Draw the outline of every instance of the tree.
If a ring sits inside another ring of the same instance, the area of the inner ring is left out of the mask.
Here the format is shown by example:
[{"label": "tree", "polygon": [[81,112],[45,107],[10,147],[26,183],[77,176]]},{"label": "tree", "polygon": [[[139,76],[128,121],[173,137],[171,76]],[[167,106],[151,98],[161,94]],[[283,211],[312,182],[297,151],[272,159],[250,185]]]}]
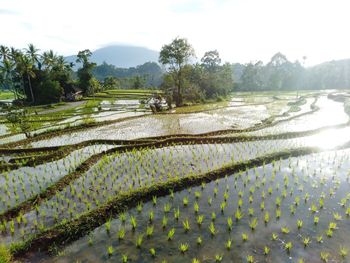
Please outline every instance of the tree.
[{"label": "tree", "polygon": [[114,89],[119,88],[119,82],[117,78],[115,77],[109,76],[105,78],[103,84],[104,89],[108,90],[109,89]]},{"label": "tree", "polygon": [[25,49],[26,53],[30,58],[32,64],[35,65],[33,64],[37,63],[39,69],[41,68],[40,57],[38,54],[39,49],[36,48],[33,44],[29,44],[27,49]]},{"label": "tree", "polygon": [[212,50],[214,51],[210,51],[206,52],[201,60],[202,64],[206,69],[210,71],[214,71],[217,69],[221,62],[221,59],[217,50]]},{"label": "tree", "polygon": [[35,74],[33,70],[33,65],[30,60],[30,58],[22,54],[20,57],[20,66],[19,64],[21,74],[26,76],[31,97],[31,102],[34,103],[35,103],[35,99],[31,82],[31,78],[35,78]]},{"label": "tree", "polygon": [[11,90],[14,94],[15,99],[19,98],[18,97],[17,93],[12,84],[12,76],[14,68],[14,65],[12,61],[8,60],[4,60],[2,65],[0,65],[0,69],[1,83],[5,88],[6,89]]},{"label": "tree", "polygon": [[79,51],[76,62],[78,63],[82,63],[82,67],[78,69],[79,85],[82,90],[84,94],[92,94],[94,91],[92,85],[91,87],[93,76],[92,71],[96,64],[94,63],[89,62],[89,58],[92,54],[90,50],[86,49],[87,50]]},{"label": "tree", "polygon": [[2,59],[2,63],[3,62],[7,60],[9,60],[10,56],[10,52],[9,48],[3,45],[0,45],[0,58]]},{"label": "tree", "polygon": [[59,82],[54,80],[48,79],[47,79],[43,81],[39,84],[37,98],[38,103],[42,104],[46,104],[59,102],[63,93],[62,87],[61,87]]},{"label": "tree", "polygon": [[175,97],[176,106],[183,106],[183,87],[184,79],[182,75],[182,72],[186,64],[188,64],[190,59],[195,56],[194,50],[187,40],[183,38],[176,38],[169,44],[162,47],[159,58],[159,62],[165,66],[167,70],[171,75],[173,79],[176,88]]}]

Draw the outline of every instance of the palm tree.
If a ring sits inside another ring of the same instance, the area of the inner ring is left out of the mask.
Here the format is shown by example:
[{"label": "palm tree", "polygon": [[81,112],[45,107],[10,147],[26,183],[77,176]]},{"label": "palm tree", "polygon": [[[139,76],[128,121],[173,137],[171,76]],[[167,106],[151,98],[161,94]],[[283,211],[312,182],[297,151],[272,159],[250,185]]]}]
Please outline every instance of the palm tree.
[{"label": "palm tree", "polygon": [[44,52],[42,56],[43,63],[46,67],[47,69],[51,69],[53,66],[56,59],[56,56],[52,50],[51,50],[47,52]]},{"label": "palm tree", "polygon": [[22,80],[22,84],[24,92],[25,93],[25,83],[24,79],[26,76],[28,83],[29,89],[32,101],[33,104],[34,100],[34,96],[31,83],[31,78],[35,78],[35,74],[33,70],[33,65],[30,58],[19,51],[14,49],[12,50],[14,61],[15,61],[16,71]]},{"label": "palm tree", "polygon": [[11,61],[7,59],[3,61],[2,65],[0,65],[0,71],[2,79],[2,82],[5,86],[7,88],[13,92],[16,100],[18,97],[17,90],[14,88],[13,83],[12,76],[14,68],[14,63]]},{"label": "palm tree", "polygon": [[39,49],[35,48],[36,47],[32,44],[29,44],[27,49],[25,49],[26,53],[30,58],[31,59],[31,63],[34,65],[36,63],[37,63],[39,70],[41,66],[41,65],[39,57],[40,59],[40,56],[38,54]]},{"label": "palm tree", "polygon": [[0,57],[1,57],[3,62],[9,59],[10,57],[10,52],[9,48],[3,45],[0,45]]}]

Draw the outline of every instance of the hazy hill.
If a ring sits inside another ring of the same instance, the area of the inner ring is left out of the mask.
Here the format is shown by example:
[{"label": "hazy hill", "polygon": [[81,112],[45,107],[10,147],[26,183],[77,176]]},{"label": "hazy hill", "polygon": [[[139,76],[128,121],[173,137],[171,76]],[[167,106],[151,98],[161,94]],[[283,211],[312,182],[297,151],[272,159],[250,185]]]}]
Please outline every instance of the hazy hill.
[{"label": "hazy hill", "polygon": [[[143,64],[147,62],[157,62],[158,60],[159,52],[146,48],[142,47],[121,45],[113,45],[98,49],[92,52],[91,60],[99,65],[105,62],[120,68],[124,68],[135,67]],[[72,56],[66,57],[66,61],[75,63],[76,59],[76,55]]]}]

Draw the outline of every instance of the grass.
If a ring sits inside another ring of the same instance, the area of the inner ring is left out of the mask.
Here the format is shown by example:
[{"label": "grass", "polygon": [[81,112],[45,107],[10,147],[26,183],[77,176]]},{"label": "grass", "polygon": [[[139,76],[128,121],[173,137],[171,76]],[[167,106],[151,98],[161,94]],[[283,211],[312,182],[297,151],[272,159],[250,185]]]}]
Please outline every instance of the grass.
[{"label": "grass", "polygon": [[8,91],[0,91],[0,100],[9,100],[14,99],[14,96],[12,92]]}]

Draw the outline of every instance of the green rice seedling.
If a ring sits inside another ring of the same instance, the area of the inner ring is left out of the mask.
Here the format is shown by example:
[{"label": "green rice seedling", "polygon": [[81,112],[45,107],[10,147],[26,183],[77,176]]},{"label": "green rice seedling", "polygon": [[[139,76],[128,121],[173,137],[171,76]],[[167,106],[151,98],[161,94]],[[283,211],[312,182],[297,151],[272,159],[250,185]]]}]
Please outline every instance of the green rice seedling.
[{"label": "green rice seedling", "polygon": [[323,243],[323,236],[321,235],[322,236],[318,236],[316,240],[317,240],[318,243]]},{"label": "green rice seedling", "polygon": [[210,197],[208,197],[208,205],[211,206],[212,204],[212,198]]},{"label": "green rice seedling", "polygon": [[268,255],[270,251],[270,248],[266,246],[264,246],[264,255]]},{"label": "green rice seedling", "polygon": [[213,212],[211,214],[211,220],[214,221],[216,220],[216,214],[217,213]]},{"label": "green rice seedling", "polygon": [[328,252],[322,251],[321,250],[320,257],[323,262],[328,262],[330,254]]},{"label": "green rice seedling", "polygon": [[124,212],[119,214],[119,218],[122,223],[125,223],[126,221],[126,213]]},{"label": "green rice seedling", "polygon": [[214,191],[214,197],[216,197],[218,193],[218,188],[216,186],[213,191]]},{"label": "green rice seedling", "polygon": [[183,205],[186,206],[188,205],[189,201],[187,196],[186,196],[184,197],[183,198]]},{"label": "green rice seedling", "polygon": [[155,257],[156,255],[156,250],[154,248],[150,248],[149,251],[152,257]]},{"label": "green rice seedling", "polygon": [[333,230],[331,229],[327,229],[326,233],[327,237],[331,238],[333,235]]},{"label": "green rice seedling", "polygon": [[272,240],[274,241],[278,239],[278,235],[276,233],[272,233]]},{"label": "green rice seedling", "polygon": [[304,247],[306,247],[310,245],[311,241],[309,237],[303,237],[303,241]]},{"label": "green rice seedling", "polygon": [[177,209],[174,209],[174,218],[177,220],[179,220],[180,215],[180,211],[178,207]]},{"label": "green rice seedling", "polygon": [[254,216],[254,208],[248,208],[248,213],[250,217]]},{"label": "green rice seedling", "polygon": [[173,229],[170,229],[167,235],[168,242],[169,240],[170,242],[173,238],[175,233],[175,228],[171,228]]},{"label": "green rice seedling", "polygon": [[198,259],[194,258],[192,259],[192,263],[200,263],[200,261]]},{"label": "green rice seedling", "polygon": [[147,226],[146,231],[146,235],[148,238],[152,236],[154,231],[154,227],[152,224],[151,226]]},{"label": "green rice seedling", "polygon": [[240,198],[238,201],[238,208],[242,208],[243,204],[243,200]]},{"label": "green rice seedling", "polygon": [[290,205],[290,211],[291,215],[294,215],[296,211],[296,209],[294,205]]},{"label": "green rice seedling", "polygon": [[137,221],[135,217],[133,216],[131,216],[130,219],[130,223],[132,227],[133,230],[135,230],[137,226]]},{"label": "green rice seedling", "polygon": [[265,203],[263,200],[260,205],[260,210],[263,211],[265,210]]},{"label": "green rice seedling", "polygon": [[314,223],[316,226],[319,222],[319,217],[318,216],[314,216]]},{"label": "green rice seedling", "polygon": [[333,218],[337,221],[338,221],[342,220],[342,216],[338,213],[334,212],[336,213],[333,213]]},{"label": "green rice seedling", "polygon": [[303,225],[303,221],[301,220],[297,220],[297,228],[300,229],[301,229]]},{"label": "green rice seedling", "polygon": [[179,247],[180,252],[183,253],[187,252],[189,248],[189,247],[188,243],[181,243]]},{"label": "green rice seedling", "polygon": [[166,228],[168,222],[168,218],[164,215],[162,219],[162,228]]},{"label": "green rice seedling", "polygon": [[280,207],[281,205],[281,198],[280,197],[276,197],[276,200],[275,201],[276,207]]},{"label": "green rice seedling", "polygon": [[119,240],[120,240],[124,239],[125,235],[125,229],[124,228],[120,228],[118,231],[117,235]]},{"label": "green rice seedling", "polygon": [[149,213],[149,222],[153,222],[154,217],[154,213],[152,209]]},{"label": "green rice seedling", "polygon": [[325,199],[321,198],[319,200],[319,205],[320,209],[323,209],[324,207],[324,200]]},{"label": "green rice seedling", "polygon": [[107,253],[110,258],[114,252],[114,250],[112,246],[109,246],[107,249]]},{"label": "green rice seedling", "polygon": [[122,256],[122,263],[127,263],[128,261],[128,256],[124,254]]},{"label": "green rice seedling", "polygon": [[227,205],[226,201],[222,202],[220,205],[221,212],[223,215],[226,205]]},{"label": "green rice seedling", "polygon": [[228,217],[227,219],[227,223],[229,231],[232,231],[233,225],[233,221],[231,217]]},{"label": "green rice seedling", "polygon": [[272,195],[273,191],[272,187],[269,187],[268,190],[268,194],[271,195]]},{"label": "green rice seedling", "polygon": [[268,223],[270,219],[269,213],[267,210],[264,215],[264,221],[266,225]]},{"label": "green rice seedling", "polygon": [[201,192],[199,191],[195,191],[195,198],[198,199],[201,197]]},{"label": "green rice seedling", "polygon": [[280,219],[281,215],[281,210],[280,209],[276,209],[276,219]]},{"label": "green rice seedling", "polygon": [[249,237],[248,234],[244,233],[242,233],[241,237],[242,235],[242,241],[245,242],[247,241]]},{"label": "green rice seedling", "polygon": [[247,262],[250,263],[254,263],[255,261],[254,256],[250,255],[249,254],[246,258]]},{"label": "green rice seedling", "polygon": [[215,255],[215,262],[221,262],[223,258],[223,255]]},{"label": "green rice seedling", "polygon": [[341,246],[339,250],[339,255],[343,258],[345,258],[348,254],[348,249],[342,246]]},{"label": "green rice seedling", "polygon": [[106,231],[109,235],[110,232],[111,224],[111,219],[110,219],[106,221],[105,226]]},{"label": "green rice seedling", "polygon": [[329,225],[329,229],[333,230],[337,229],[337,224],[333,222],[330,222]]},{"label": "green rice seedling", "polygon": [[286,243],[285,243],[284,247],[287,252],[290,253],[290,252],[292,248],[293,247],[292,242],[288,242]]},{"label": "green rice seedling", "polygon": [[281,227],[281,232],[284,234],[288,234],[290,231],[288,227]]},{"label": "green rice seedling", "polygon": [[197,215],[199,211],[199,206],[197,202],[195,202],[194,205],[194,210]]},{"label": "green rice seedling", "polygon": [[188,219],[186,218],[182,223],[183,225],[183,227],[186,233],[187,232],[190,230],[190,225]]},{"label": "green rice seedling", "polygon": [[197,218],[197,222],[198,226],[201,226],[203,222],[204,219],[204,215],[198,215]]},{"label": "green rice seedling", "polygon": [[258,224],[258,222],[257,218],[253,218],[249,223],[249,225],[252,231],[254,231],[256,228]]},{"label": "green rice seedling", "polygon": [[155,207],[157,203],[157,196],[152,196],[152,202]]},{"label": "green rice seedling", "polygon": [[212,236],[214,236],[217,232],[215,226],[213,222],[211,222],[209,226],[209,229]]},{"label": "green rice seedling", "polygon": [[310,196],[307,192],[304,196],[304,202],[307,203],[308,199],[309,201]]},{"label": "green rice seedling", "polygon": [[141,213],[143,208],[143,203],[141,202],[139,202],[137,206],[138,207],[136,207],[138,212]]},{"label": "green rice seedling", "polygon": [[141,248],[141,246],[143,242],[143,234],[140,234],[136,239],[136,246],[137,248]]},{"label": "green rice seedling", "polygon": [[243,214],[240,209],[236,209],[235,214],[235,218],[237,222],[242,219],[244,215]]},{"label": "green rice seedling", "polygon": [[232,239],[228,239],[226,243],[225,244],[226,249],[229,250],[231,249],[232,243]]},{"label": "green rice seedling", "polygon": [[345,213],[348,218],[350,215],[350,207],[347,208]]},{"label": "green rice seedling", "polygon": [[202,238],[203,237],[199,236],[196,241],[197,245],[199,245],[199,247],[202,243]]},{"label": "green rice seedling", "polygon": [[345,207],[347,202],[347,199],[346,198],[342,198],[340,202],[340,205],[343,207]]},{"label": "green rice seedling", "polygon": [[171,204],[170,203],[166,203],[164,206],[164,213],[169,213],[171,209]]}]

